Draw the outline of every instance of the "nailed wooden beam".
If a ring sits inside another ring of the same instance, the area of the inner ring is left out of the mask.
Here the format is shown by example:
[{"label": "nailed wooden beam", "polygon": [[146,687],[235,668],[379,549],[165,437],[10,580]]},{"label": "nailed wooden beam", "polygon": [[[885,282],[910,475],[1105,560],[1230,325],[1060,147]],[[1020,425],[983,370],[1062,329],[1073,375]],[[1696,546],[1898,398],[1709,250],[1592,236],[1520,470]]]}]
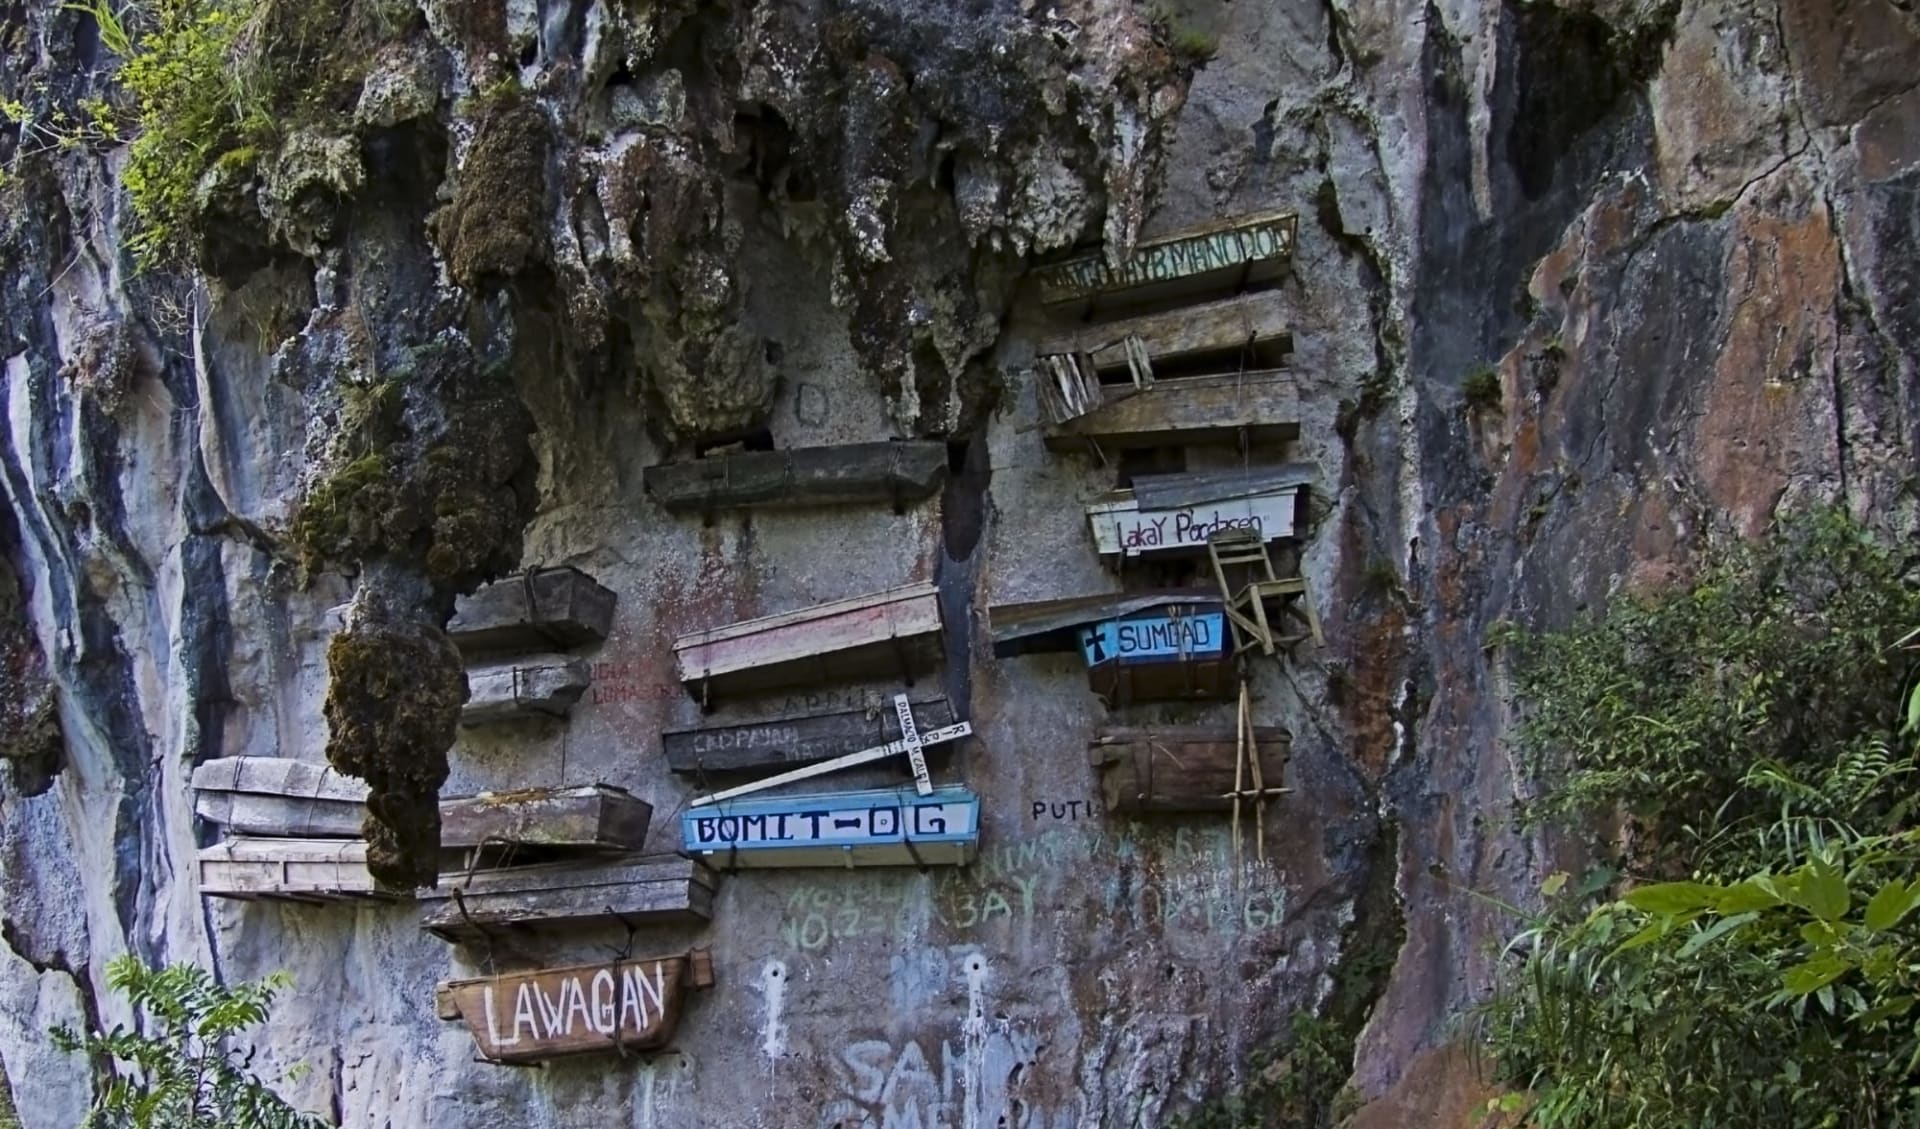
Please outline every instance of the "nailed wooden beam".
[{"label": "nailed wooden beam", "polygon": [[[735,772],[771,768],[789,768],[828,760],[894,740],[900,735],[893,711],[889,709],[857,710],[667,732],[661,739],[670,770],[684,774]],[[917,724],[925,731],[954,724],[953,709],[944,695],[909,695]]]},{"label": "nailed wooden beam", "polygon": [[461,713],[462,725],[473,726],[533,717],[566,717],[590,684],[590,667],[584,659],[560,655],[542,655],[503,662],[470,666],[467,671],[470,696]]},{"label": "nailed wooden beam", "polygon": [[813,506],[888,502],[902,504],[926,498],[937,490],[947,471],[947,446],[939,441],[893,441],[730,453],[645,468],[644,479],[648,492],[671,512],[690,512],[739,507]]},{"label": "nailed wooden beam", "polygon": [[[1102,796],[1107,810],[1121,813],[1230,812],[1236,788],[1250,801],[1251,777],[1235,773],[1239,754],[1238,735],[1232,728],[1192,727],[1103,727],[1089,742],[1089,759],[1100,771]],[[1261,727],[1253,730],[1265,793],[1278,794],[1290,751],[1290,733],[1281,727]]]},{"label": "nailed wooden beam", "polygon": [[574,863],[545,864],[443,874],[440,886],[416,895],[427,906],[420,927],[447,941],[468,941],[483,937],[487,930],[514,927],[545,929],[602,925],[697,922],[711,917],[713,873],[700,862],[676,855],[624,857],[589,867]]},{"label": "nailed wooden beam", "polygon": [[615,595],[578,568],[562,567],[539,570],[488,584],[458,602],[447,631],[464,653],[527,652],[567,648],[604,640],[610,628],[615,604]]}]

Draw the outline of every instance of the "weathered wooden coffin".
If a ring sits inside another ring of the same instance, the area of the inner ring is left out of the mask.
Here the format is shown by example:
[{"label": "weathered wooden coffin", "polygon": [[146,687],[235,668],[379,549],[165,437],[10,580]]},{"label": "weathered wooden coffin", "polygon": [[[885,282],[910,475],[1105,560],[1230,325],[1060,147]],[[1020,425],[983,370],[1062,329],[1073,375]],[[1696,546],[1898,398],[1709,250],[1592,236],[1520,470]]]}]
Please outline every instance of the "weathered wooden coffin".
[{"label": "weathered wooden coffin", "polygon": [[1128,557],[1152,554],[1205,553],[1209,536],[1228,528],[1251,528],[1270,541],[1293,537],[1313,468],[1303,463],[1280,467],[1136,477],[1132,488],[1106,494],[1086,507],[1090,531],[1101,554]]},{"label": "weathered wooden coffin", "polygon": [[826,867],[963,865],[976,857],[979,832],[979,798],[962,786],[944,786],[923,797],[910,788],[742,798],[682,812],[683,849],[725,868]]},{"label": "weathered wooden coffin", "polygon": [[420,927],[452,943],[482,937],[487,930],[514,927],[535,929],[574,928],[609,924],[689,923],[710,918],[714,877],[710,870],[697,861],[676,855],[630,856],[589,865],[574,863],[542,864],[443,874],[439,888],[418,891],[416,897],[427,906]]},{"label": "weathered wooden coffin", "polygon": [[[195,814],[236,834],[292,839],[350,839],[359,835],[365,814],[366,784],[320,765],[275,758],[237,757],[209,761],[194,770]],[[443,848],[468,849],[490,844],[602,850],[634,850],[644,842],[651,815],[650,805],[611,785],[595,784],[563,789],[530,789],[445,799],[441,804]]]},{"label": "weathered wooden coffin", "polygon": [[643,474],[647,490],[669,511],[682,512],[758,506],[813,506],[888,502],[901,504],[922,499],[936,491],[947,474],[946,444],[937,441],[894,441],[731,453],[646,468]]},{"label": "weathered wooden coffin", "polygon": [[1299,438],[1299,394],[1292,375],[1284,373],[1255,374],[1203,377],[1155,383],[1152,387],[1112,398],[1084,414],[1047,428],[1043,440],[1051,450],[1072,451],[1093,444],[1110,449],[1238,443],[1277,445]]},{"label": "weathered wooden coffin", "polygon": [[1108,262],[1104,247],[1042,265],[1034,271],[1041,301],[1049,305],[1080,309],[1115,300],[1135,304],[1218,293],[1280,277],[1290,265],[1294,251],[1298,216],[1278,211],[1254,214],[1216,222],[1139,242],[1127,259],[1116,266]]},{"label": "weathered wooden coffin", "polygon": [[529,1063],[576,1055],[656,1050],[669,1043],[678,1025],[688,989],[712,987],[714,975],[710,954],[704,949],[673,956],[643,958],[451,981],[436,986],[436,1014],[443,1020],[464,1020],[482,1057],[496,1063]]},{"label": "weathered wooden coffin", "polygon": [[611,626],[616,595],[574,567],[543,569],[488,584],[458,602],[447,631],[464,653],[523,652],[562,649],[604,640]]},{"label": "weathered wooden coffin", "polygon": [[[876,708],[741,724],[663,733],[663,747],[671,771],[684,774],[723,773],[798,766],[821,762],[894,741],[902,735],[892,709]],[[954,724],[953,710],[945,696],[923,695],[911,700],[916,725],[924,732]]]},{"label": "weathered wooden coffin", "polygon": [[679,677],[695,696],[818,682],[841,681],[883,673],[911,674],[933,669],[941,657],[941,619],[934,585],[917,584],[684,635],[672,644]]},{"label": "weathered wooden coffin", "polygon": [[[1236,733],[1232,728],[1176,727],[1135,728],[1103,727],[1089,743],[1090,762],[1100,770],[1101,790],[1107,811],[1123,813],[1230,811],[1236,787],[1250,799],[1255,789],[1250,764],[1236,784],[1236,764],[1241,756]],[[1261,783],[1268,790],[1281,788],[1290,749],[1290,733],[1279,727],[1255,728],[1255,752],[1260,761]]]},{"label": "weathered wooden coffin", "polygon": [[1037,349],[1035,369],[1042,404],[1052,424],[1061,424],[1112,401],[1164,382],[1171,385],[1194,378],[1273,376],[1291,364],[1292,338],[1274,294],[1253,295],[1131,319],[1086,324],[1069,333],[1042,342]]},{"label": "weathered wooden coffin", "polygon": [[367,844],[362,840],[331,840],[249,837],[237,837],[200,850],[197,861],[200,891],[203,896],[248,900],[258,899],[311,902],[404,898],[406,894],[380,890],[366,868]]},{"label": "weathered wooden coffin", "polygon": [[1083,653],[1082,630],[1086,626],[1162,607],[1185,608],[1217,607],[1221,599],[1215,589],[1169,588],[997,605],[989,608],[989,634],[996,658],[1038,653]]},{"label": "weathered wooden coffin", "polygon": [[461,713],[462,725],[474,726],[535,717],[566,717],[590,684],[590,670],[586,660],[562,655],[541,655],[508,662],[470,666],[467,671],[470,696]]},{"label": "weathered wooden coffin", "polygon": [[1082,652],[1088,666],[1090,687],[1112,706],[1138,701],[1226,698],[1233,686],[1232,646],[1223,606],[1217,602],[1208,604],[1168,604],[1082,627],[1080,636]]}]

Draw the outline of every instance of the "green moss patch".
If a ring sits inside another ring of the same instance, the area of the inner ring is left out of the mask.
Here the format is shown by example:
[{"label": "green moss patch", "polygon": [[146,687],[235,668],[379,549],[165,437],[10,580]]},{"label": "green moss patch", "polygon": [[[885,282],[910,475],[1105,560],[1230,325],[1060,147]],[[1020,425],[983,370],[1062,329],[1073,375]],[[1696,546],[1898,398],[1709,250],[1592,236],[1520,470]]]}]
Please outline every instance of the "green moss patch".
[{"label": "green moss patch", "polygon": [[474,144],[458,170],[455,199],[433,221],[454,280],[469,288],[484,280],[506,278],[548,257],[546,165],[549,146],[549,126],[541,111],[510,88],[491,95]]}]

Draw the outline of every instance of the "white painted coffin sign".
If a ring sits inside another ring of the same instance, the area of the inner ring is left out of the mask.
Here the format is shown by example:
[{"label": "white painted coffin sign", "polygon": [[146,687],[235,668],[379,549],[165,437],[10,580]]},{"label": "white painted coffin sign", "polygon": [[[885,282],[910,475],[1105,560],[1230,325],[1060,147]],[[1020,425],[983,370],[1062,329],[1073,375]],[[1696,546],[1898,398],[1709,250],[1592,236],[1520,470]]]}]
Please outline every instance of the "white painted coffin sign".
[{"label": "white painted coffin sign", "polygon": [[1240,498],[1224,499],[1173,509],[1143,510],[1131,491],[1117,492],[1087,506],[1088,519],[1099,553],[1135,556],[1158,552],[1203,550],[1210,535],[1232,528],[1252,528],[1268,540],[1294,536],[1298,487],[1287,488]]},{"label": "white painted coffin sign", "polygon": [[979,798],[964,787],[948,785],[921,797],[911,788],[737,799],[691,809],[682,814],[683,850],[721,867],[793,867],[887,865],[960,865],[971,861],[977,851]]}]

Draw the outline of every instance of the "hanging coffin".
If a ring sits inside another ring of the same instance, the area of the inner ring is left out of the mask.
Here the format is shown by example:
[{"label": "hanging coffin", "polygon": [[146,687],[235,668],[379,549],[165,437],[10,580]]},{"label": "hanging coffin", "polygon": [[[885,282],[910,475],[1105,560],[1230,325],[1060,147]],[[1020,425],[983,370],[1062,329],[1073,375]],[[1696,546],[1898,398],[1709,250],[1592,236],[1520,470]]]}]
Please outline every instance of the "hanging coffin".
[{"label": "hanging coffin", "polygon": [[918,584],[688,634],[675,640],[673,647],[678,676],[695,697],[818,682],[843,681],[889,673],[906,675],[933,670],[941,658],[941,620],[935,586]]},{"label": "hanging coffin", "polygon": [[1218,294],[1273,280],[1284,274],[1294,255],[1297,215],[1277,210],[1220,221],[1139,242],[1128,257],[1117,265],[1110,263],[1103,247],[1037,267],[1034,273],[1041,301],[1071,315],[1108,305],[1133,305]]},{"label": "hanging coffin", "polygon": [[458,602],[446,631],[463,653],[521,653],[570,648],[604,640],[611,626],[616,595],[576,568],[562,567],[539,570],[487,584]]},{"label": "hanging coffin", "polygon": [[938,441],[894,441],[731,453],[645,468],[646,490],[670,512],[698,512],[723,508],[816,506],[888,502],[899,505],[929,497],[946,477],[948,457],[946,445]]},{"label": "hanging coffin", "polygon": [[1123,617],[1101,621],[1080,629],[1081,650],[1088,667],[1090,687],[1111,706],[1139,701],[1225,698],[1231,691],[1233,682],[1231,650],[1223,606],[1217,603],[1165,605]]},{"label": "hanging coffin", "polygon": [[[728,726],[717,726],[664,733],[662,741],[669,769],[681,774],[720,773],[794,767],[826,761],[891,741],[901,736],[893,708],[878,708],[788,718]],[[946,697],[936,695],[910,696],[916,722],[922,731],[944,728],[954,723],[953,710]]]},{"label": "hanging coffin", "polygon": [[440,1019],[464,1021],[482,1057],[495,1063],[522,1064],[587,1054],[641,1052],[659,1049],[671,1040],[684,1010],[687,990],[714,984],[713,964],[707,950],[694,950],[683,955],[615,961],[611,963],[542,970],[444,982],[435,989],[436,1012]]},{"label": "hanging coffin", "polygon": [[367,844],[364,840],[333,840],[239,837],[202,849],[196,858],[201,895],[239,900],[272,900],[317,903],[356,900],[387,900],[406,897],[406,893],[381,890],[366,868]]},{"label": "hanging coffin", "polygon": [[683,849],[724,868],[825,867],[965,865],[977,855],[979,798],[962,786],[944,786],[923,796],[908,788],[736,799],[692,809],[682,814]]},{"label": "hanging coffin", "polygon": [[[286,838],[350,839],[359,836],[366,813],[367,785],[326,766],[277,758],[237,757],[212,760],[195,768],[195,814],[232,834]],[[635,850],[644,842],[652,811],[649,804],[612,785],[595,784],[563,789],[528,789],[446,799],[441,803],[442,847],[461,850],[484,846],[525,846],[587,850]]]},{"label": "hanging coffin", "polygon": [[450,942],[482,938],[488,930],[509,927],[546,929],[645,923],[691,923],[710,918],[714,874],[699,862],[675,855],[626,857],[592,865],[553,863],[444,874],[438,888],[419,891],[416,898],[427,905],[420,927]]},{"label": "hanging coffin", "polygon": [[1290,749],[1290,735],[1285,729],[1274,727],[1255,728],[1250,753],[1259,759],[1261,788],[1256,788],[1255,778],[1235,731],[1229,728],[1168,727],[1138,728],[1103,727],[1089,743],[1089,759],[1100,771],[1101,790],[1107,811],[1119,813],[1148,813],[1230,811],[1236,790],[1246,799],[1258,799],[1254,792],[1276,792],[1283,777]]},{"label": "hanging coffin", "polygon": [[561,655],[541,655],[500,663],[470,666],[467,671],[469,697],[461,712],[461,725],[476,726],[511,720],[546,717],[565,718],[590,684],[589,666],[584,659]]},{"label": "hanging coffin", "polygon": [[1206,553],[1207,539],[1217,532],[1237,528],[1251,529],[1268,541],[1293,538],[1313,468],[1303,463],[1276,468],[1135,477],[1133,487],[1106,495],[1087,506],[1088,523],[1098,551],[1104,555],[1131,557],[1151,554]]}]

